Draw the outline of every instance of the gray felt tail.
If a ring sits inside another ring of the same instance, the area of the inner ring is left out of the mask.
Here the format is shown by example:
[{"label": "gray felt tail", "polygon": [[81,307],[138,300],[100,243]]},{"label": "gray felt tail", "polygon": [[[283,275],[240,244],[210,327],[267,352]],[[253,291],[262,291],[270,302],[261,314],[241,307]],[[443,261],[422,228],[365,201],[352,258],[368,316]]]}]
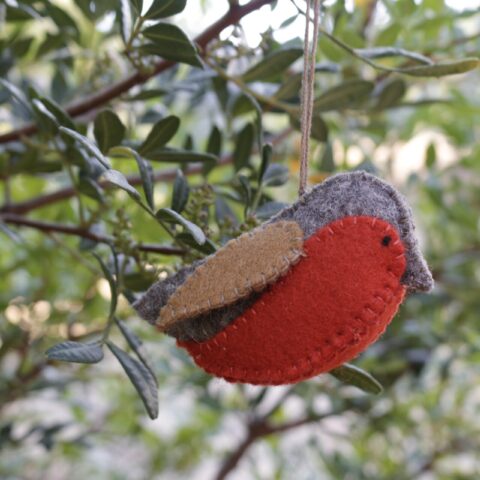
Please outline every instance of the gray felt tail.
[{"label": "gray felt tail", "polygon": [[147,320],[150,324],[155,324],[158,318],[160,310],[167,302],[169,298],[173,293],[195,269],[198,263],[195,263],[181,269],[174,274],[164,280],[158,281],[152,285],[142,297],[133,304],[133,307],[143,319]]}]

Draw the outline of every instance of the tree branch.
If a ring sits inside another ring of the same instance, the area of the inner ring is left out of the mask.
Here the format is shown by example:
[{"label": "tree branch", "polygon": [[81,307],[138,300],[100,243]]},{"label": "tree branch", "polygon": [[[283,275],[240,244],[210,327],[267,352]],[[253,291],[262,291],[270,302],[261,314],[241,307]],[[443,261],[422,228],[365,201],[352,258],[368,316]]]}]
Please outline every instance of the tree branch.
[{"label": "tree branch", "polygon": [[336,414],[338,412],[332,412],[322,415],[309,415],[301,419],[292,421],[277,425],[271,425],[265,417],[261,419],[251,422],[248,426],[248,431],[246,437],[237,447],[233,452],[228,455],[215,477],[215,480],[223,480],[235,469],[239,462],[253,444],[259,439],[272,434],[282,433],[295,428],[308,424],[317,422]]},{"label": "tree branch", "polygon": [[[67,187],[48,194],[39,196],[23,202],[5,205],[0,208],[0,213],[9,212],[7,213],[25,214],[33,210],[55,203],[59,201],[66,200],[75,196],[75,191],[73,187]],[[154,179],[156,182],[161,181],[171,181],[176,177],[177,168],[159,170],[154,173]],[[188,167],[185,174],[189,175],[201,173],[202,169],[202,164],[196,164]],[[140,175],[131,175],[126,178],[131,185],[136,186],[142,184],[142,179]],[[232,159],[231,156],[224,156],[218,164],[223,165],[231,163]],[[104,186],[105,184],[101,182],[100,185]]]},{"label": "tree branch", "polygon": [[[169,61],[160,61],[155,66],[151,73],[145,73],[137,72],[113,85],[91,96],[70,105],[66,109],[70,116],[75,117],[86,113],[104,104],[128,91],[133,87],[144,83],[154,76],[172,67],[176,63]],[[230,4],[230,8],[226,14],[202,33],[195,40],[199,47],[203,50],[210,41],[215,38],[226,28],[239,22],[243,17],[267,4],[272,3],[273,0],[252,0],[247,5],[240,6],[234,2]],[[0,144],[5,143],[19,139],[24,136],[30,136],[38,130],[36,124],[29,124],[25,126],[2,135],[0,135]]]},{"label": "tree branch", "polygon": [[[33,210],[64,200],[66,200],[75,196],[75,191],[73,187],[67,187],[51,193],[39,196],[22,202],[6,204],[0,208],[0,214],[7,213],[11,213],[20,215],[28,213]],[[170,169],[165,169],[154,172],[154,182],[165,181],[170,181],[174,179],[176,175],[177,169],[174,168]],[[280,143],[293,131],[290,127],[284,130],[270,140],[273,145]],[[203,166],[200,164],[192,164],[186,170],[184,175],[191,175],[201,173]],[[126,177],[130,184],[134,186],[142,184],[142,179],[140,175],[131,175]],[[219,161],[219,165],[227,165],[232,163],[233,159],[232,155],[225,155]]]},{"label": "tree branch", "polygon": [[[100,243],[111,244],[113,240],[113,237],[97,234],[87,229],[71,225],[59,224],[29,219],[22,216],[10,213],[5,213],[0,215],[0,221],[9,224],[29,227],[40,231],[49,233],[51,232],[60,233],[68,235],[72,235],[87,239]],[[183,249],[175,247],[152,244],[146,244],[138,243],[137,248],[141,251],[163,254],[164,255],[182,255],[186,252]]]}]

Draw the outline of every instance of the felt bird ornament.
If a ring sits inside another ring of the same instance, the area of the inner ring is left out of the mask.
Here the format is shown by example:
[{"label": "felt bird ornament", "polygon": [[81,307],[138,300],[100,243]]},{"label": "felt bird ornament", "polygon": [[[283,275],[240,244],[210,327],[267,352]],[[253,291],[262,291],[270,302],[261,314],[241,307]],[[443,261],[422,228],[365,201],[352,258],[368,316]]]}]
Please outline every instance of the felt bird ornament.
[{"label": "felt bird ornament", "polygon": [[155,284],[133,305],[140,315],[177,340],[178,346],[186,349],[196,363],[207,372],[231,382],[270,385],[295,383],[333,369],[354,358],[383,333],[408,292],[431,290],[432,277],[417,245],[411,213],[402,196],[391,186],[366,172],[352,172],[334,176],[316,186],[267,222],[229,242],[212,255]]}]

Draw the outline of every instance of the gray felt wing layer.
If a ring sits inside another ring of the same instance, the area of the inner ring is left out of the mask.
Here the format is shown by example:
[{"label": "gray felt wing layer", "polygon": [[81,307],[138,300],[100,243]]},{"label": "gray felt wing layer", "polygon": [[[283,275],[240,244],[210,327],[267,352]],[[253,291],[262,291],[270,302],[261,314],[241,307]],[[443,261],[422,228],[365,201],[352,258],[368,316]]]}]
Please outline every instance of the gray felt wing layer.
[{"label": "gray felt wing layer", "polygon": [[[247,298],[227,307],[218,309],[196,317],[185,320],[174,325],[166,331],[167,334],[183,341],[195,341],[199,342],[207,340],[224,329],[228,325],[257,299],[260,294],[254,293]],[[175,291],[195,269],[203,260],[181,269],[166,279],[154,283],[142,297],[133,304],[134,308],[140,316],[152,324],[155,324],[158,318],[160,310],[168,301],[170,297]]]},{"label": "gray felt wing layer", "polygon": [[203,261],[198,261],[177,271],[176,273],[163,280],[159,280],[152,285],[142,297],[133,304],[133,307],[141,317],[150,323],[155,324],[158,318],[160,310],[167,302],[170,297],[175,291],[195,269]]}]

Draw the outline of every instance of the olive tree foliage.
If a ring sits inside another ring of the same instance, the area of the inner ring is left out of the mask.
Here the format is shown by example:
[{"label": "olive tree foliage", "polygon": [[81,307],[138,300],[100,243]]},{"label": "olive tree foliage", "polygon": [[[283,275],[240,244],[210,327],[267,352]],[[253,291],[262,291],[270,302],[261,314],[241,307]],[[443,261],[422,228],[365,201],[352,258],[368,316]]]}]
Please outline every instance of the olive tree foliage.
[{"label": "olive tree foliage", "polygon": [[[439,0],[324,1],[316,67],[310,179],[313,185],[335,172],[365,168],[394,183],[409,197],[417,218],[421,240],[437,284],[434,293],[411,295],[382,339],[351,365],[295,386],[266,388],[230,385],[205,375],[172,341],[136,317],[130,305],[153,282],[214,251],[230,239],[258,225],[294,199],[297,189],[302,43],[306,3],[300,0],[198,1],[3,0],[0,4],[0,421],[0,477],[48,478],[54,472],[67,478],[185,478],[281,478],[359,478],[475,478],[479,473],[478,326],[480,167],[478,142],[479,104],[478,50],[480,46],[480,11],[454,8]],[[249,20],[262,23],[261,40],[254,46],[243,28]]]}]

